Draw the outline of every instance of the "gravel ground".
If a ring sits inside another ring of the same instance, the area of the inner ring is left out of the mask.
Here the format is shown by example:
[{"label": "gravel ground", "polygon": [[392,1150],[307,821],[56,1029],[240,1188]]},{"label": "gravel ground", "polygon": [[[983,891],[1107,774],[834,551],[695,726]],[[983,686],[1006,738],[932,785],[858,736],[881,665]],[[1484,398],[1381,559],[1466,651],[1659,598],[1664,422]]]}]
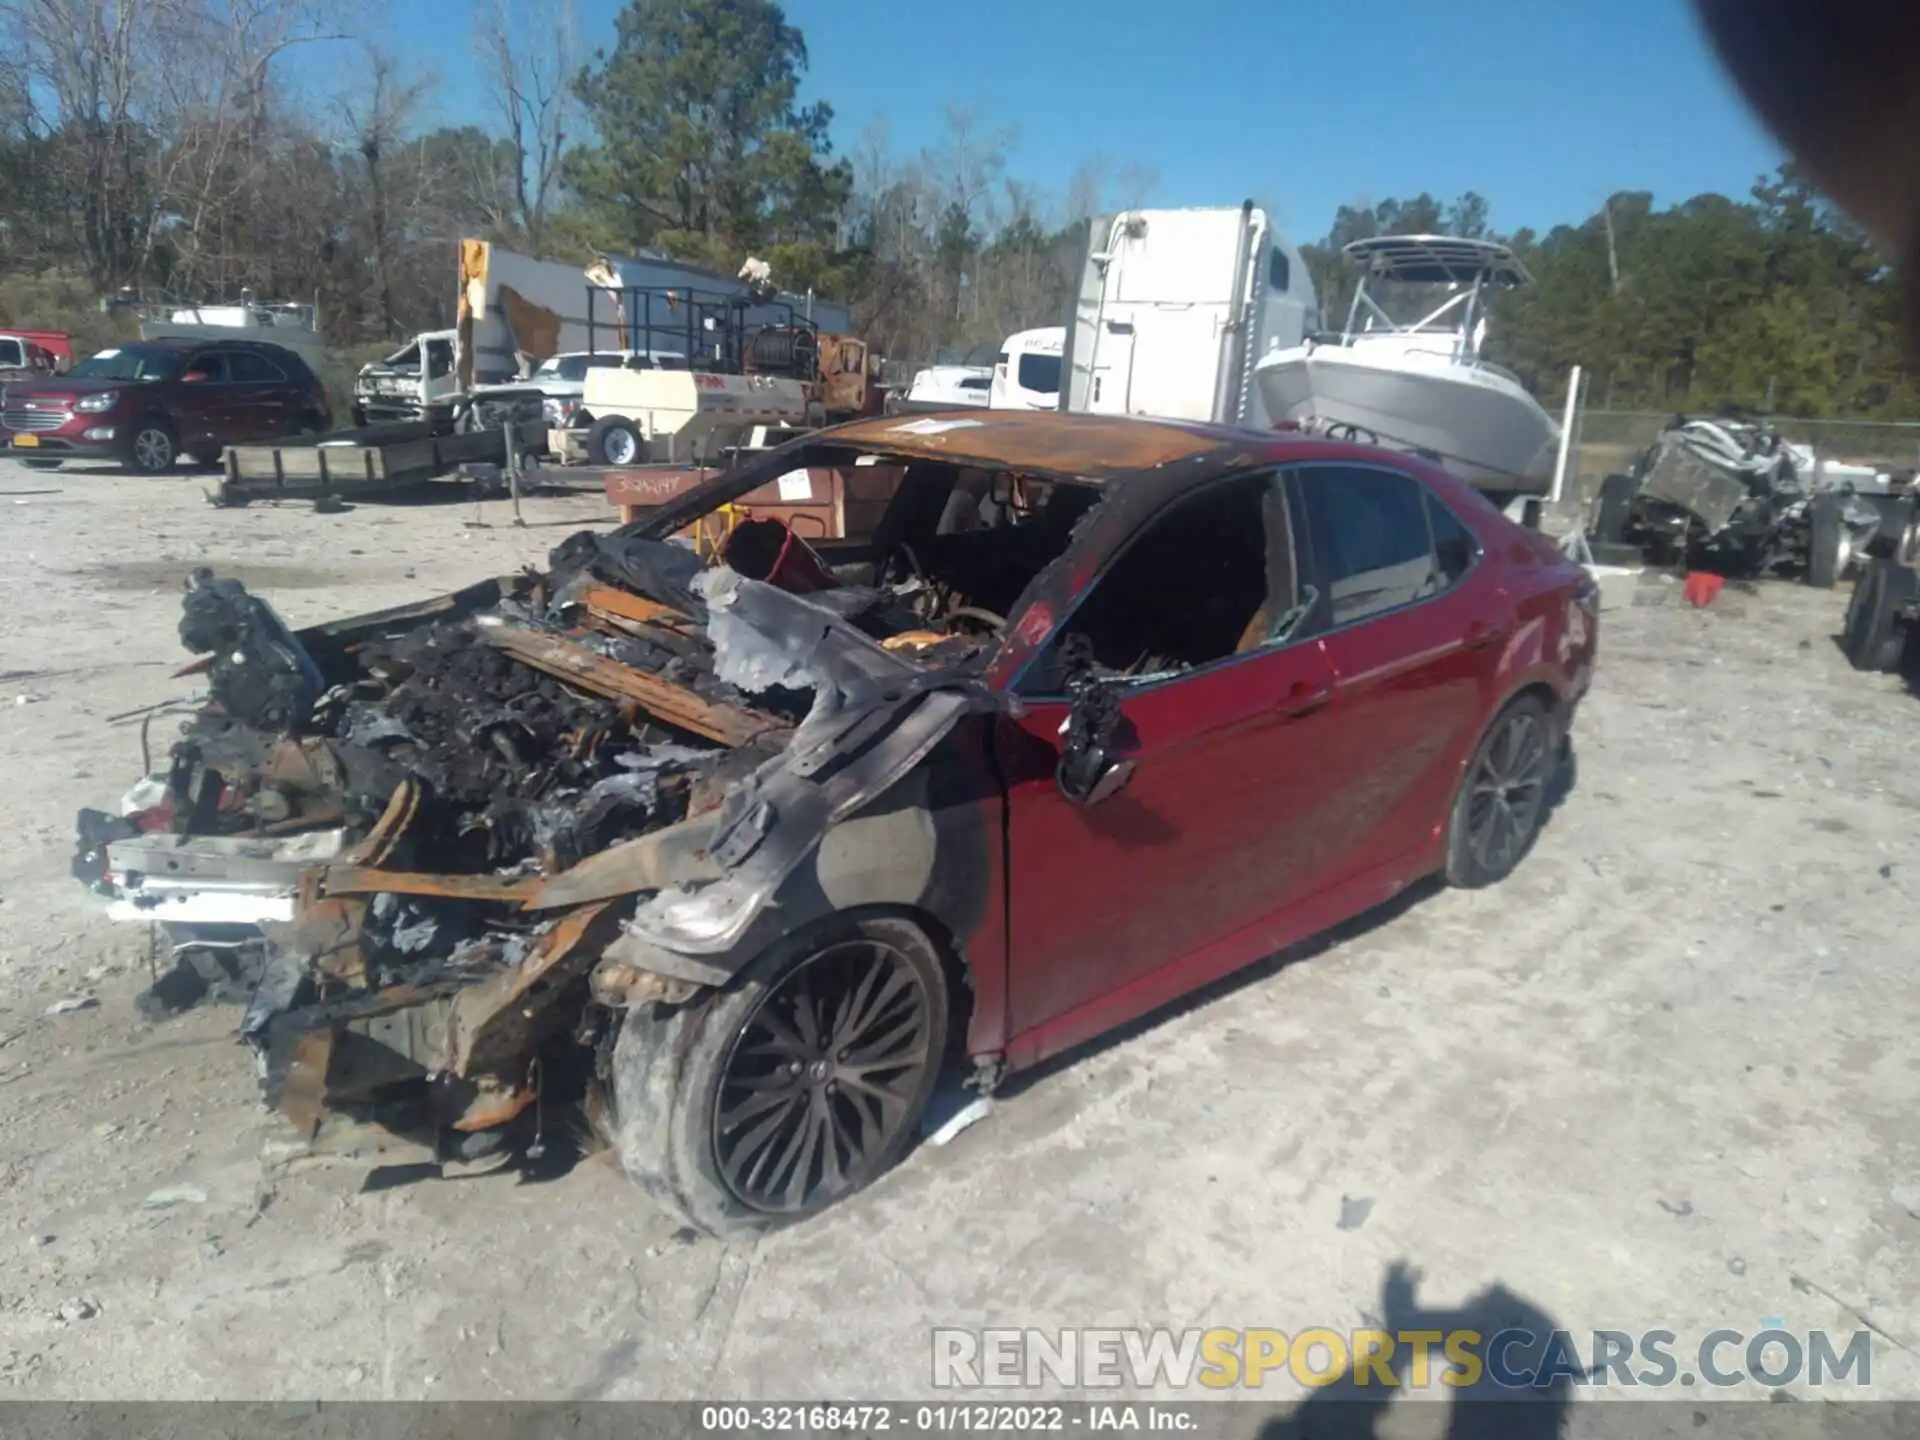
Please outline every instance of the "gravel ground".
[{"label": "gravel ground", "polygon": [[1658,576],[1602,621],[1602,674],[1576,726],[1577,782],[1520,873],[1495,891],[1430,893],[1017,1084],[987,1122],[913,1159],[855,1204],[751,1246],[676,1237],[602,1155],[540,1178],[501,1174],[368,1188],[420,1155],[357,1131],[291,1159],[257,1100],[229,1007],[146,1024],[130,1003],[145,974],[144,936],[98,918],[66,871],[74,810],[113,802],[138,772],[138,730],[107,718],[177,692],[179,582],[198,563],[241,577],[296,624],[412,599],[535,562],[575,525],[608,521],[598,497],[531,500],[518,530],[503,503],[213,510],[195,477],[149,482],[74,469],[41,475],[0,461],[2,826],[13,842],[0,857],[0,1393],[22,1398],[612,1398],[929,1394],[932,1325],[1364,1326],[1392,1265],[1417,1266],[1424,1303],[1452,1307],[1499,1286],[1569,1329],[1674,1330],[1684,1345],[1717,1328],[1876,1329],[1874,1393],[1920,1398],[1920,1178],[1912,956],[1920,905],[1918,701],[1893,679],[1852,674],[1832,641],[1845,596],[1783,584],[1728,591],[1698,612]]}]

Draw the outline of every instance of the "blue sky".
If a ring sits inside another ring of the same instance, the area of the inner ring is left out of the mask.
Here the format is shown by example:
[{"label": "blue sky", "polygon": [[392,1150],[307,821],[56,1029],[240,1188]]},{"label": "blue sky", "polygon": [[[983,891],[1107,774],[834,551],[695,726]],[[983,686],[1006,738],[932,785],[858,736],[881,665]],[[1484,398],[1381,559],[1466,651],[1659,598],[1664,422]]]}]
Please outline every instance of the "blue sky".
[{"label": "blue sky", "polygon": [[[845,152],[870,121],[883,120],[897,155],[940,142],[948,103],[970,108],[983,128],[1016,127],[1008,173],[1058,197],[1081,162],[1094,154],[1157,171],[1154,205],[1234,204],[1250,195],[1272,204],[1295,240],[1319,238],[1339,204],[1431,192],[1445,200],[1468,188],[1486,195],[1501,230],[1585,219],[1612,190],[1649,189],[1662,205],[1711,189],[1739,196],[1780,154],[1730,90],[1682,0],[1543,0],[1530,6],[1486,0],[988,0],[939,5],[903,0],[786,0],[788,18],[805,32],[812,60],[805,93],[835,106],[834,142]],[[445,118],[469,119],[475,100],[467,58],[445,52],[445,14],[458,0],[393,0],[384,10],[401,47],[438,56]],[[609,44],[618,0],[574,0],[586,44]]]}]

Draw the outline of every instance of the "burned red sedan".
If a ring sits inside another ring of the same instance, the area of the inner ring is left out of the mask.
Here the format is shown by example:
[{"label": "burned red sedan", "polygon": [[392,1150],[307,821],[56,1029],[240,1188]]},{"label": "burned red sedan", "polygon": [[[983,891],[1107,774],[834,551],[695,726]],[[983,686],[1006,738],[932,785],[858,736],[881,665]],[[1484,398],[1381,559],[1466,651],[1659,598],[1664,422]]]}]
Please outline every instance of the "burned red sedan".
[{"label": "burned red sedan", "polygon": [[[194,577],[181,636],[209,661],[210,703],[115,815],[83,812],[77,872],[127,918],[165,924],[184,965],[248,989],[244,1025],[271,1101],[304,1127],[339,1109],[418,1129],[447,1155],[515,1152],[574,1093],[643,1187],[689,1222],[721,1234],[806,1215],[860,1188],[905,1154],[943,1070],[980,1088],[1380,902],[1427,875],[1484,886],[1518,865],[1540,827],[1568,725],[1593,672],[1598,601],[1585,571],[1436,468],[1384,450],[1137,419],[995,412],[861,421],[798,440],[611,534],[581,533],[555,549],[548,573],[486,584],[422,605],[293,632],[232,581]],[[812,542],[754,508],[799,466],[839,469],[848,539]]]}]

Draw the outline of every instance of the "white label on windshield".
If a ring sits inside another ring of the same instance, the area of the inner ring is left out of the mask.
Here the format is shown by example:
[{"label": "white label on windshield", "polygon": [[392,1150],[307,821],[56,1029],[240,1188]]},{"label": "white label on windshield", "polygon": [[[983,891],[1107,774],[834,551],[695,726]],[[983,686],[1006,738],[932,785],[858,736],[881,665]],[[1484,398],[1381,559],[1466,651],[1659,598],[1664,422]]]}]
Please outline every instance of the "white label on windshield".
[{"label": "white label on windshield", "polygon": [[111,348],[96,352],[93,358],[98,359],[113,358],[121,352],[116,348]]},{"label": "white label on windshield", "polygon": [[780,476],[778,482],[778,491],[780,500],[790,502],[802,502],[812,499],[812,484],[809,472],[805,469],[796,469]]},{"label": "white label on windshield", "polygon": [[957,419],[943,420],[928,418],[891,427],[891,433],[930,436],[958,429],[979,427],[984,423],[974,419]]}]

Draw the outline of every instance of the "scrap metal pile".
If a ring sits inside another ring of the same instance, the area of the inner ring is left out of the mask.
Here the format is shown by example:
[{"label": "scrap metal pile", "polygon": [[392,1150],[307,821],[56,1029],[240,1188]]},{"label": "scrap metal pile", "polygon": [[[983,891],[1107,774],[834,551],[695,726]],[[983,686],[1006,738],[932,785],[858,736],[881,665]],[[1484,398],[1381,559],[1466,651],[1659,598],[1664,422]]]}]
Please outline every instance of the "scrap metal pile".
[{"label": "scrap metal pile", "polygon": [[[209,703],[185,723],[168,759],[134,786],[117,815],[83,810],[75,874],[113,900],[112,912],[163,926],[177,963],[144,1003],[161,1011],[194,1002],[216,981],[249,998],[242,1032],[257,1050],[269,1100],[303,1124],[330,1107],[376,1100],[398,1080],[428,1080],[432,1134],[492,1135],[534,1102],[542,1043],[562,1032],[588,1055],[627,1003],[686,998],[701,982],[624,965],[611,945],[640,907],[685,902],[696,889],[740,924],[771,894],[765,879],[804,850],[814,790],[851,804],[895,772],[835,750],[842,742],[870,753],[889,727],[942,726],[982,695],[967,666],[983,639],[942,627],[925,585],[847,585],[779,521],[746,521],[713,568],[685,545],[626,532],[575,535],[551,553],[551,569],[296,633],[239,583],[199,572],[189,581],[179,635],[208,679]],[[794,833],[768,842],[776,822]]]},{"label": "scrap metal pile", "polygon": [[1802,567],[1821,584],[1834,584],[1851,556],[1879,526],[1879,511],[1855,494],[1856,485],[1871,478],[1848,467],[1822,466],[1811,447],[1790,442],[1765,423],[1735,416],[1703,419],[1681,415],[1672,420],[1627,473],[1607,477],[1601,492],[1595,534],[1601,540],[1636,544],[1661,562],[1682,561],[1731,573],[1756,575],[1781,566]]}]

